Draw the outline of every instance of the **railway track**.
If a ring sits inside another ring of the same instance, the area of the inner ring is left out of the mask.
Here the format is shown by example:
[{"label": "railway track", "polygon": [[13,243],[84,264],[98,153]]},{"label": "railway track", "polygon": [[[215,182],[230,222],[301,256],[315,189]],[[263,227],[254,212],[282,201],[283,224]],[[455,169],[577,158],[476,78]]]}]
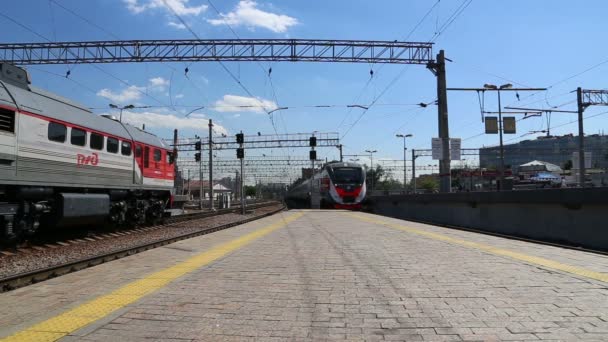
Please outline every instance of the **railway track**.
[{"label": "railway track", "polygon": [[[9,291],[29,285],[111,261],[186,239],[207,234],[256,220],[282,211],[286,208],[275,201],[248,205],[248,210],[265,208],[275,206],[272,210],[240,220],[236,220],[228,223],[206,228],[197,229],[193,231],[149,242],[140,243],[135,245],[66,262],[25,272],[17,273],[0,278],[0,293]],[[130,230],[122,235],[116,234],[111,234],[108,236],[122,236],[131,234],[135,232],[142,233],[150,232],[159,228],[174,225],[185,222],[220,216],[226,214],[240,212],[240,207],[224,209],[213,212],[197,213],[176,216],[171,220],[167,220],[163,225]],[[85,246],[87,242],[101,241],[92,238],[75,240]],[[51,247],[46,247],[56,253],[61,251],[62,244]],[[38,247],[33,250],[42,251],[45,247]]]}]

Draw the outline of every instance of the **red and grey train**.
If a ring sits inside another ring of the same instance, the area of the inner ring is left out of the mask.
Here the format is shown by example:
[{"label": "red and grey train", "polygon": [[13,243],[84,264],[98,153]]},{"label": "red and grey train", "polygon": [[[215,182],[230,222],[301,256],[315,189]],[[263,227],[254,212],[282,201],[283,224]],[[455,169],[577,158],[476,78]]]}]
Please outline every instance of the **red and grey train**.
[{"label": "red and grey train", "polygon": [[288,206],[296,208],[309,207],[311,202],[311,191],[318,191],[322,208],[351,209],[360,209],[366,194],[365,172],[361,165],[348,162],[332,162],[326,164],[322,169],[314,174],[313,177],[291,187],[285,197]]},{"label": "red and grey train", "polygon": [[156,222],[164,215],[165,209],[169,204],[174,183],[175,164],[172,150],[155,135],[118,121],[114,118],[96,115],[83,106],[30,85],[29,76],[26,71],[11,65],[0,64],[0,242],[32,234],[44,226],[65,226],[98,222],[107,222],[118,225],[133,225]]}]

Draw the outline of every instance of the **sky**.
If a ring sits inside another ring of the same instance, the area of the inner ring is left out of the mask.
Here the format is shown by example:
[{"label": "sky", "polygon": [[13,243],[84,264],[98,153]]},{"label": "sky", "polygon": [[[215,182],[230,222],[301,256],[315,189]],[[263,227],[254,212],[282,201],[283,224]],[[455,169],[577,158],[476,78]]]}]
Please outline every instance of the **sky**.
[{"label": "sky", "polygon": [[[517,87],[547,87],[545,92],[526,92],[502,94],[502,105],[576,110],[576,87],[604,90],[608,67],[608,48],[595,33],[605,32],[608,25],[605,20],[608,3],[600,0],[586,0],[584,6],[571,1],[492,1],[470,0],[353,1],[151,0],[22,0],[0,9],[0,28],[3,43],[18,42],[159,39],[200,39],[282,38],[432,41],[434,54],[443,49],[450,61],[447,65],[447,87],[480,87],[487,83],[499,85],[509,83]],[[98,114],[118,113],[107,106],[111,104],[152,107],[122,112],[124,120],[167,138],[176,127],[182,137],[207,136],[207,119],[214,119],[216,134],[232,135],[240,131],[251,134],[338,132],[346,155],[359,155],[369,149],[378,150],[373,159],[402,159],[404,141],[395,137],[397,133],[414,134],[407,141],[408,148],[431,148],[431,138],[437,135],[436,78],[423,66],[358,63],[226,62],[225,66],[257,99],[251,98],[218,62],[160,63],[28,66],[33,84],[84,104]],[[484,135],[477,93],[450,92],[448,96],[450,135],[462,139],[462,148],[473,148],[498,144],[498,135]],[[517,134],[505,136],[505,142],[532,139],[542,134],[529,132],[547,129],[547,116],[518,121]],[[588,134],[602,132],[607,126],[606,108],[592,106],[586,110],[585,130]],[[577,134],[576,115],[553,113],[550,120],[551,134]],[[485,111],[497,111],[496,93],[486,93],[484,101]],[[266,151],[275,155],[308,156],[307,148],[287,151]],[[238,106],[263,103],[267,111],[280,107],[289,107],[270,116],[260,107],[244,109]],[[326,148],[318,152],[320,158],[338,159],[338,149]],[[371,105],[369,110],[346,107],[351,104]],[[333,105],[328,108],[310,108],[317,105]],[[350,157],[366,163],[367,157]],[[417,106],[420,102],[432,104],[424,108]],[[433,165],[429,159],[420,162]]]}]

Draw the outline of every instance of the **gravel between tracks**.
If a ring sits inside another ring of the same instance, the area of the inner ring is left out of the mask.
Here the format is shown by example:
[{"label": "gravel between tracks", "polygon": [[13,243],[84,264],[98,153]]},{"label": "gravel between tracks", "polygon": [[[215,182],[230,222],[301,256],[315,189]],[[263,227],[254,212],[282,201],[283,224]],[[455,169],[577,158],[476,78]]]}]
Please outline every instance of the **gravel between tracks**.
[{"label": "gravel between tracks", "polygon": [[224,225],[259,216],[280,209],[280,204],[256,209],[253,213],[243,215],[233,213],[189,221],[176,223],[141,233],[137,232],[125,235],[108,237],[100,240],[75,243],[66,246],[56,245],[39,250],[31,248],[13,255],[0,255],[0,278],[2,278],[26,272],[34,271],[75,261],[141,245],[155,242],[178,236]]}]

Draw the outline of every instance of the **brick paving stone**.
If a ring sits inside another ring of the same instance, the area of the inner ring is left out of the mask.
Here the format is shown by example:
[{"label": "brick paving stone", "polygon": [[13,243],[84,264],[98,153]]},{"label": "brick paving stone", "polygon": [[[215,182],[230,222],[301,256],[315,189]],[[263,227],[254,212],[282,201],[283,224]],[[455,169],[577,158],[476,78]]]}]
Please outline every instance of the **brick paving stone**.
[{"label": "brick paving stone", "polygon": [[[122,310],[118,314],[70,337],[93,341],[111,340],[176,339],[211,341],[241,341],[245,340],[286,341],[346,340],[351,341],[449,341],[608,340],[608,291],[605,283],[486,253],[475,249],[428,238],[357,219],[350,215],[336,211],[306,212],[303,217],[207,266],[193,272]],[[454,237],[604,272],[608,271],[605,263],[608,259],[602,256],[385,218],[376,218]],[[44,297],[49,309],[58,302],[70,303],[71,297],[68,288],[76,290],[86,282],[71,287],[57,282],[44,292],[16,293],[13,300],[5,302],[10,310],[19,310],[18,300]],[[141,262],[119,263],[105,269],[108,280],[119,283],[127,275],[119,269],[133,266],[135,270],[155,270],[154,259],[140,258]],[[163,255],[175,262],[191,254],[167,249]],[[192,243],[186,246],[196,253],[210,246]],[[53,287],[66,286],[63,292],[53,293]],[[25,322],[31,313],[24,309]],[[241,234],[252,229],[233,230]],[[276,220],[277,216],[266,219],[266,223]],[[90,279],[100,276],[92,272]]]}]

